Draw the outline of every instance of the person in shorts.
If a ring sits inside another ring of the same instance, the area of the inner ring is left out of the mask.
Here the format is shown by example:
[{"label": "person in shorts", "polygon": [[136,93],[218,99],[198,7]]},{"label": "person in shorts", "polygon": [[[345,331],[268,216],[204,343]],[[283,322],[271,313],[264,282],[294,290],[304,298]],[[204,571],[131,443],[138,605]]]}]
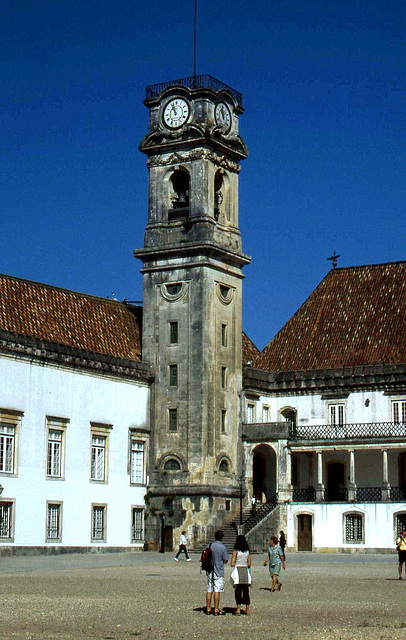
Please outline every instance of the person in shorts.
[{"label": "person in shorts", "polygon": [[406,567],[406,530],[402,530],[401,534],[396,540],[396,545],[398,552],[398,563],[399,580],[402,580],[402,567],[404,563]]},{"label": "person in shorts", "polygon": [[207,580],[206,607],[206,614],[210,614],[212,610],[212,599],[214,593],[214,616],[223,615],[223,612],[219,609],[220,599],[220,595],[224,590],[224,566],[228,561],[228,553],[226,547],[222,542],[223,536],[223,532],[219,530],[215,532],[215,540],[211,545],[213,571],[206,572]]}]

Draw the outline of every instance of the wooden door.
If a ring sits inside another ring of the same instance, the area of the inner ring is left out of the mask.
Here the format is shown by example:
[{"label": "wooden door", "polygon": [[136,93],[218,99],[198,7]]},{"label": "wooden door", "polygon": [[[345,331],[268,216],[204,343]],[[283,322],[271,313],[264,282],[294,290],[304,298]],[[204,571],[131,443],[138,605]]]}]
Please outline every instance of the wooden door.
[{"label": "wooden door", "polygon": [[171,526],[165,526],[164,535],[165,551],[169,551],[172,552],[173,550],[173,527]]},{"label": "wooden door", "polygon": [[298,525],[297,529],[298,531],[298,540],[297,545],[298,551],[312,551],[312,516],[303,514],[298,516]]}]

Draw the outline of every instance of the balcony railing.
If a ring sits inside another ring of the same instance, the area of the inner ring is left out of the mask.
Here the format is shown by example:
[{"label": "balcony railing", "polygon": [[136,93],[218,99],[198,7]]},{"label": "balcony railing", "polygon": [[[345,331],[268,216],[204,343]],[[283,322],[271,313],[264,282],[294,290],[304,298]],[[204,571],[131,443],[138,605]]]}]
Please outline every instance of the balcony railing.
[{"label": "balcony railing", "polygon": [[[382,487],[357,487],[355,490],[355,502],[382,502]],[[302,488],[293,488],[292,500],[294,503],[313,502],[316,500],[316,492],[314,487]],[[324,497],[323,503],[336,502],[348,502],[349,494],[348,488],[340,487],[331,492],[326,491]],[[390,487],[390,502],[406,502],[406,489],[399,487]]]},{"label": "balcony railing", "polygon": [[337,425],[291,425],[289,432],[290,439],[295,440],[323,440],[334,439],[332,440],[387,438],[397,438],[406,437],[406,423],[384,422],[375,422],[373,423],[352,423]]},{"label": "balcony railing", "polygon": [[191,89],[204,88],[215,90],[213,91],[225,90],[229,91],[239,105],[242,105],[242,97],[241,93],[230,87],[226,84],[209,75],[195,75],[197,76],[192,76],[162,83],[146,86],[146,98],[149,99],[159,96],[162,91],[172,86],[183,86]]}]

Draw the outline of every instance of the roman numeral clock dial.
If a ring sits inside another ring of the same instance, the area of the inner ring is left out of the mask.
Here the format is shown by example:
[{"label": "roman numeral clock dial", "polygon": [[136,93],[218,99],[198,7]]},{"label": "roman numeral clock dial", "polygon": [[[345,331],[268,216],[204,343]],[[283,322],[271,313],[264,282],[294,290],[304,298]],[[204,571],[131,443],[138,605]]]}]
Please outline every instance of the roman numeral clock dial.
[{"label": "roman numeral clock dial", "polygon": [[189,116],[189,107],[188,103],[184,100],[180,98],[176,98],[169,101],[166,105],[163,112],[163,121],[166,126],[171,129],[177,129],[181,127],[187,120]]}]

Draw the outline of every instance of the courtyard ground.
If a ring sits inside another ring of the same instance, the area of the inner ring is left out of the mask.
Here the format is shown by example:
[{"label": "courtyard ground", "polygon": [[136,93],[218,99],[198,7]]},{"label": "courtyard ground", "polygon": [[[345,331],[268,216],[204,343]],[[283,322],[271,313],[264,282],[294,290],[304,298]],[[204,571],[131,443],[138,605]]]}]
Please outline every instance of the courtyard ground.
[{"label": "courtyard ground", "polygon": [[205,575],[199,573],[199,557],[192,554],[192,562],[173,562],[173,554],[145,553],[106,554],[97,554],[0,558],[0,640],[101,640],[162,639],[179,640],[192,638],[223,639],[335,639],[366,638],[373,640],[390,638],[395,640],[406,637],[406,580],[397,580],[397,555],[319,554],[293,553],[287,556],[287,568],[282,576],[283,586],[280,592],[270,593],[268,569],[262,566],[263,556],[253,555],[252,615],[238,617],[233,614],[235,607],[232,587],[229,583],[230,568],[226,567],[226,589],[221,602],[226,614],[222,617],[206,616],[203,612],[205,597]]}]

